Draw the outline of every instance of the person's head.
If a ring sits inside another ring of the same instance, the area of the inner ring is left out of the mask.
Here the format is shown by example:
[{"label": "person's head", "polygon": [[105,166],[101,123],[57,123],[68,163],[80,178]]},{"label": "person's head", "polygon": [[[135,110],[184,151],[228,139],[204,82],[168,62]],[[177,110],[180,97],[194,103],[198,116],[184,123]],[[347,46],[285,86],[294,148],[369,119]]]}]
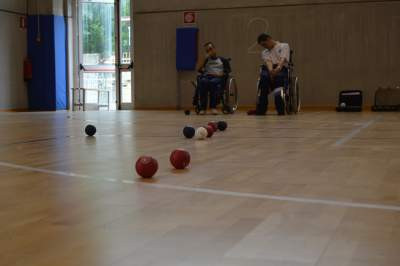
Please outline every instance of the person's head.
[{"label": "person's head", "polygon": [[274,39],[269,35],[264,33],[263,33],[259,35],[257,40],[258,44],[264,48],[268,49],[272,49],[274,47],[275,43]]},{"label": "person's head", "polygon": [[215,46],[212,42],[208,42],[204,44],[205,51],[207,55],[212,57],[216,57],[217,54]]}]

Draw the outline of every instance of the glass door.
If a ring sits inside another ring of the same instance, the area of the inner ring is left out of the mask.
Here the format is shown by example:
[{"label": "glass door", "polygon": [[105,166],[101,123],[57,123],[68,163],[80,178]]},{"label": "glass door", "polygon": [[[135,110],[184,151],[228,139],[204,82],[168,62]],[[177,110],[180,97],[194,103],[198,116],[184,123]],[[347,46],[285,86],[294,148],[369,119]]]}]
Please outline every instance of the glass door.
[{"label": "glass door", "polygon": [[131,40],[132,36],[130,13],[130,4],[131,0],[80,0],[78,5],[79,23],[78,21],[79,29],[79,85],[78,96],[74,96],[84,102],[83,107],[84,110],[100,110],[133,109],[132,76]]},{"label": "glass door", "polygon": [[79,37],[80,85],[80,90],[77,92],[82,100],[84,110],[100,110],[104,109],[113,110],[117,109],[116,76],[116,72],[115,33],[115,0],[98,0],[94,1],[86,0],[79,1]]},{"label": "glass door", "polygon": [[119,89],[120,95],[121,109],[133,109],[133,74],[132,67],[133,69],[132,46],[132,38],[131,7],[131,0],[119,0],[119,25],[116,26],[119,28],[119,61],[120,59],[119,68],[119,77],[120,83],[119,82],[120,91]]}]

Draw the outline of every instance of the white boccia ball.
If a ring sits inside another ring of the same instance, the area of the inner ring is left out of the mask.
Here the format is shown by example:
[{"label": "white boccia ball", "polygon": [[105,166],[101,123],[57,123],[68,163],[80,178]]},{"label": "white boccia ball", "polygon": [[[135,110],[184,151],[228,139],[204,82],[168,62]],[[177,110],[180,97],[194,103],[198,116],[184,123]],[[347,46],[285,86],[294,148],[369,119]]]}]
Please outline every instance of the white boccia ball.
[{"label": "white boccia ball", "polygon": [[198,127],[195,133],[195,135],[196,139],[203,140],[207,138],[208,133],[207,129],[203,127]]},{"label": "white boccia ball", "polygon": [[346,108],[346,103],[342,102],[340,105],[341,108]]}]

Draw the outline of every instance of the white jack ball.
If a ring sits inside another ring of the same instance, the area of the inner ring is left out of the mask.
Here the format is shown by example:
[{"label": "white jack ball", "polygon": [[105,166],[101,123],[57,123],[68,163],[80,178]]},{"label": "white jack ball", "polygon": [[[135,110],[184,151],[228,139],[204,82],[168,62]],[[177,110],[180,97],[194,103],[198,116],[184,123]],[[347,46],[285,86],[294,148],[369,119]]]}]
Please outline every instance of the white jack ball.
[{"label": "white jack ball", "polygon": [[196,139],[203,140],[207,138],[208,133],[207,129],[203,127],[198,127],[200,128],[197,128],[195,135]]}]

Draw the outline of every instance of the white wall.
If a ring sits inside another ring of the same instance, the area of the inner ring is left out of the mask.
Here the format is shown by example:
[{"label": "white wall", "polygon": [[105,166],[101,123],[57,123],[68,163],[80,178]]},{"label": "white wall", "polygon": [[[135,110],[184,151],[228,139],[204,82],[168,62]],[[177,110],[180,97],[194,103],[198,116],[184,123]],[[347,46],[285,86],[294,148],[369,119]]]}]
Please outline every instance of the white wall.
[{"label": "white wall", "polygon": [[[0,3],[0,83],[0,109],[23,109],[27,108],[27,96],[26,87],[23,78],[23,61],[26,55],[27,48],[26,47],[27,40],[26,35],[26,30],[20,30],[19,23],[21,15],[12,13],[13,12],[20,13],[26,13],[26,0],[1,0]],[[11,12],[6,12],[2,10],[7,10]]]}]

